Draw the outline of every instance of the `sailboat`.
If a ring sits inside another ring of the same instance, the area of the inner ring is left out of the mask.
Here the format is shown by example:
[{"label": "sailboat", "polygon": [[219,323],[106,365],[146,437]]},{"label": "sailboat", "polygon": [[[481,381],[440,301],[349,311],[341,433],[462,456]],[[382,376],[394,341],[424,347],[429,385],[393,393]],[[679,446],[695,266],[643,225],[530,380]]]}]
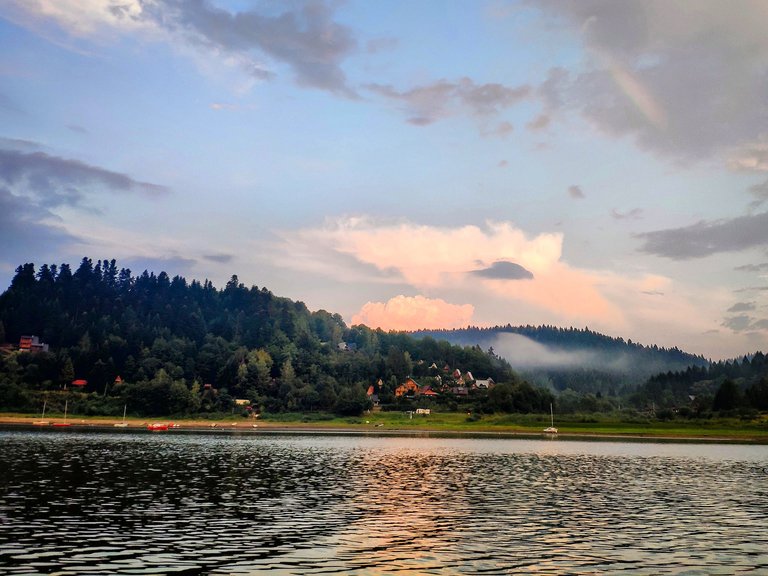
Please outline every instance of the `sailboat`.
[{"label": "sailboat", "polygon": [[551,419],[551,426],[544,429],[544,433],[553,434],[558,434],[558,430],[555,426],[554,428],[553,407],[551,403],[550,405]]},{"label": "sailboat", "polygon": [[54,426],[61,427],[66,426],[70,426],[71,424],[67,422],[67,418],[68,400],[65,400],[64,418],[64,422],[56,422],[52,425]]},{"label": "sailboat", "polygon": [[122,422],[114,424],[114,427],[118,427],[123,428],[127,427],[128,425],[126,421],[126,415],[127,405],[124,405],[124,410]]},{"label": "sailboat", "polygon": [[37,421],[33,421],[34,426],[35,425],[48,425],[49,421],[45,420],[45,412],[46,408],[47,400],[44,400],[44,403],[42,411],[41,420]]}]

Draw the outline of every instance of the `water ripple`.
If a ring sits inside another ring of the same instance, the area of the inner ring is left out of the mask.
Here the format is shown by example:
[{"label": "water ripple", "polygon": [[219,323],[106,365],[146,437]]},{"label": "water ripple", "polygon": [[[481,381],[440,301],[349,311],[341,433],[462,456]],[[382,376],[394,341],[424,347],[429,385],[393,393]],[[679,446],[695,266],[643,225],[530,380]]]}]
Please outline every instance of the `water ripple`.
[{"label": "water ripple", "polygon": [[670,574],[768,573],[768,452],[765,447],[730,447],[726,454],[714,445],[692,449],[647,445],[418,438],[331,437],[259,435],[60,434],[0,432],[0,575],[35,574],[305,574]]}]

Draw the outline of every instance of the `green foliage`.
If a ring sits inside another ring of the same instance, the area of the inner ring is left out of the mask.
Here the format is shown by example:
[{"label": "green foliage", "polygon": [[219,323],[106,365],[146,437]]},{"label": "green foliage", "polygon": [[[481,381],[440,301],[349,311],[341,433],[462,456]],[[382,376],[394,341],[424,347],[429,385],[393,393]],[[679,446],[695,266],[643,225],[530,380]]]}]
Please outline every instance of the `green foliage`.
[{"label": "green foliage", "polygon": [[535,388],[526,382],[518,382],[509,384],[503,383],[492,388],[488,393],[487,400],[482,406],[484,412],[512,412],[525,413],[536,412],[540,413],[548,411],[550,403],[554,403],[554,397],[550,392],[539,388]]},{"label": "green foliage", "polygon": [[650,378],[631,398],[632,403],[639,408],[660,411],[670,409],[679,416],[684,413],[699,417],[711,416],[711,412],[729,412],[739,410],[744,412],[768,410],[768,359],[761,351],[739,359],[718,362],[706,367],[692,366],[683,371],[662,373]]},{"label": "green foliage", "polygon": [[367,397],[362,385],[357,385],[352,387],[342,390],[337,400],[334,410],[335,413],[342,416],[358,416],[371,407],[371,402]]},{"label": "green foliage", "polygon": [[[83,259],[73,273],[68,264],[35,266],[28,263],[19,267],[9,289],[0,296],[0,318],[7,343],[16,344],[22,334],[36,334],[50,346],[50,352],[30,353],[11,352],[0,356],[0,409],[40,410],[42,394],[61,391],[77,378],[89,381],[85,389],[69,390],[88,413],[121,411],[125,404],[133,414],[152,416],[231,413],[237,399],[248,399],[256,411],[332,412],[356,416],[371,406],[365,390],[381,379],[380,400],[393,403],[395,387],[407,377],[416,378],[420,384],[437,385],[436,375],[428,370],[429,365],[449,365],[501,383],[519,382],[508,363],[475,347],[460,347],[426,338],[419,340],[403,333],[373,330],[365,326],[347,327],[339,315],[324,311],[310,312],[303,303],[275,296],[265,288],[246,287],[233,275],[222,291],[209,283],[145,271],[138,276],[118,267],[116,261]],[[438,401],[430,399],[431,405],[447,405],[462,410],[466,403],[448,400],[449,391]],[[485,391],[467,402],[483,404]]]},{"label": "green foliage", "polygon": [[722,382],[715,395],[712,404],[712,409],[721,412],[734,410],[740,405],[741,395],[735,382],[729,379],[727,379]]}]

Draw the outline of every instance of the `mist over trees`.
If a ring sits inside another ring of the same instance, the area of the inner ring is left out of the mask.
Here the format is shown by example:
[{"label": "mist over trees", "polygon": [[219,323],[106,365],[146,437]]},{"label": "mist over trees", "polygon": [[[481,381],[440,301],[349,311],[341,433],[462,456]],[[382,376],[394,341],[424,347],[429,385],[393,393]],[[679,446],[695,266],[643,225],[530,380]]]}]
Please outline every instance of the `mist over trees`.
[{"label": "mist over trees", "polygon": [[588,328],[563,328],[552,326],[515,326],[507,325],[487,328],[469,327],[465,329],[416,331],[412,334],[417,337],[429,336],[463,346],[478,345],[484,349],[490,349],[507,360],[526,380],[559,391],[571,390],[581,394],[595,394],[615,396],[627,394],[653,376],[662,372],[684,370],[690,366],[704,367],[710,364],[705,358],[687,353],[677,348],[665,348],[654,345],[647,346],[628,340],[608,336],[592,331]]}]

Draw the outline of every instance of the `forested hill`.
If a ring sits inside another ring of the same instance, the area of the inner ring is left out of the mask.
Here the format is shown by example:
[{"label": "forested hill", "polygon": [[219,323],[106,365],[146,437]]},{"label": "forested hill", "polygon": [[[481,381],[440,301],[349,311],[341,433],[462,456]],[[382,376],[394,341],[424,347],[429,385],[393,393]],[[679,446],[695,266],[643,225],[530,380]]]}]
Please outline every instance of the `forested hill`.
[{"label": "forested hill", "polygon": [[683,371],[669,372],[656,375],[636,391],[634,402],[639,405],[651,405],[660,410],[680,409],[682,406],[699,412],[710,407],[715,411],[728,411],[743,407],[763,411],[768,410],[768,357],[758,350],[754,354],[738,359],[716,362],[707,367],[691,367]]},{"label": "forested hill", "polygon": [[[339,315],[324,311],[310,312],[303,303],[276,296],[265,288],[245,287],[234,275],[222,290],[209,283],[145,272],[137,276],[117,266],[115,260],[93,261],[85,257],[74,272],[69,265],[19,265],[9,288],[0,298],[0,408],[30,409],[30,392],[61,390],[75,380],[88,380],[83,392],[105,397],[103,410],[122,411],[124,400],[135,413],[184,413],[230,409],[233,398],[249,399],[255,407],[271,410],[359,412],[368,400],[365,392],[371,384],[384,383],[375,390],[385,398],[407,377],[428,379],[427,367],[435,363],[502,383],[518,382],[508,363],[477,348],[464,348],[428,339],[418,340],[402,333],[388,333],[363,326],[348,328]],[[49,348],[32,354],[18,351],[21,337],[34,335]]]},{"label": "forested hill", "polygon": [[511,363],[512,367],[536,383],[550,385],[559,390],[570,388],[579,392],[597,392],[613,394],[629,387],[637,386],[658,373],[684,370],[690,366],[707,366],[708,362],[704,357],[692,355],[677,348],[664,348],[654,345],[646,346],[621,338],[614,338],[587,329],[561,328],[550,326],[516,326],[508,325],[489,328],[469,327],[465,329],[416,331],[412,334],[417,337],[427,336],[459,345],[477,345],[484,349],[491,349]]}]

